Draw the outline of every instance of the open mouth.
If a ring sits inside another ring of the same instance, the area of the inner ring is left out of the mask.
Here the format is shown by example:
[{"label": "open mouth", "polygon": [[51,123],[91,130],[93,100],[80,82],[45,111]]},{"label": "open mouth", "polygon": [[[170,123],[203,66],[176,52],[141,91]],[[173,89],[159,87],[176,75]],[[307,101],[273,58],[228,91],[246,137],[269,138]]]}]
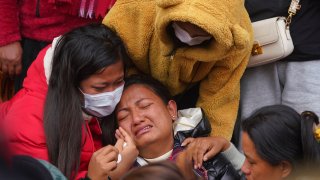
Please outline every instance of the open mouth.
[{"label": "open mouth", "polygon": [[138,130],[135,134],[136,138],[137,137],[149,132],[151,130],[152,126],[148,125]]}]

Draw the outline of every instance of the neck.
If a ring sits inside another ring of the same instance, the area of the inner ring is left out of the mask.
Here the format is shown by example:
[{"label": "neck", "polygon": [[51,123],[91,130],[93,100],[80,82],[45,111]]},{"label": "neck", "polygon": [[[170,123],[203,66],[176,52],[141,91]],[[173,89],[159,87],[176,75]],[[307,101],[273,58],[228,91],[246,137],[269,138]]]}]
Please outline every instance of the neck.
[{"label": "neck", "polygon": [[161,156],[165,154],[173,149],[174,140],[172,137],[167,139],[170,139],[168,140],[162,141],[162,143],[157,142],[150,144],[147,145],[143,147],[139,148],[139,156],[146,159],[153,159]]}]

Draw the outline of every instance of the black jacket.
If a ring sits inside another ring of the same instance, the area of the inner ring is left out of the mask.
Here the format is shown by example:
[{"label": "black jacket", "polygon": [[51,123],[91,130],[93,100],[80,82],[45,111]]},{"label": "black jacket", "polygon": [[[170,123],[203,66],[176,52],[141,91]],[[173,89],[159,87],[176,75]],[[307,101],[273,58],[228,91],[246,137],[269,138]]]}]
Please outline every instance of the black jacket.
[{"label": "black jacket", "polygon": [[[288,56],[285,60],[290,61],[296,61],[319,60],[320,58],[320,0],[300,0],[301,8],[293,18],[290,27],[291,36],[293,40],[294,46],[294,50],[292,54]],[[287,10],[292,0],[245,0],[245,5],[250,17],[253,22],[256,21],[273,17],[280,16],[288,16]]]},{"label": "black jacket", "polygon": [[[216,155],[216,156],[209,160],[204,162],[203,164],[204,168],[207,170],[208,179],[211,180],[233,180],[240,179],[240,176],[229,161],[221,154]],[[203,117],[202,119],[194,129],[186,131],[178,131],[174,138],[174,148],[175,148],[181,145],[181,144],[186,138],[191,137],[205,137],[209,135],[211,131],[211,127],[210,123],[206,117],[205,117],[203,112],[202,111]]]}]

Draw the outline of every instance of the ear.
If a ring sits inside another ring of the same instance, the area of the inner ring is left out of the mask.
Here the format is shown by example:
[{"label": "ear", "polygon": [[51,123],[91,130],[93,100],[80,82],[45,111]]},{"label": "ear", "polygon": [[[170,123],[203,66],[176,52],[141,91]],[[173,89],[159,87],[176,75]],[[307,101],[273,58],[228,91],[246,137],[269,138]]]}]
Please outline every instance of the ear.
[{"label": "ear", "polygon": [[237,24],[235,24],[231,29],[233,36],[234,43],[237,49],[242,49],[247,46],[250,42],[250,34],[244,29],[239,25]]},{"label": "ear", "polygon": [[174,122],[176,120],[177,116],[177,105],[175,101],[174,100],[170,100],[167,105],[167,107],[168,111],[171,116],[171,117],[175,117],[171,119],[173,119]]},{"label": "ear", "polygon": [[282,178],[286,178],[287,177],[291,174],[292,170],[292,168],[293,168],[291,163],[287,161],[283,161],[280,163],[282,174]]}]

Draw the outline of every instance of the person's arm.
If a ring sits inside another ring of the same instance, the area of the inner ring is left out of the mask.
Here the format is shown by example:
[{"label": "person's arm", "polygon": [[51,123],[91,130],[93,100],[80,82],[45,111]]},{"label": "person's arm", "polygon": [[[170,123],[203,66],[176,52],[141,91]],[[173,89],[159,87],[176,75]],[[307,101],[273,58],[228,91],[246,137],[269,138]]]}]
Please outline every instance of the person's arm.
[{"label": "person's arm", "polygon": [[4,74],[8,74],[11,76],[19,74],[21,70],[21,62],[22,50],[20,42],[21,39],[19,27],[20,27],[19,18],[19,6],[17,0],[0,0],[0,17],[4,17],[0,21],[0,27],[1,31],[0,32],[0,69]]},{"label": "person's arm", "polygon": [[226,138],[218,137],[202,137],[198,138],[189,138],[185,139],[183,143],[180,145],[185,146],[187,146],[187,150],[188,149],[194,163],[195,169],[201,167],[203,162],[208,160],[220,153],[225,156],[227,160],[231,163],[235,170],[239,172],[241,171],[241,168],[245,160],[245,156],[240,152],[239,152],[233,144],[225,139]]},{"label": "person's arm", "polygon": [[181,145],[182,146],[186,146],[191,155],[192,159],[194,162],[194,168],[196,169],[201,167],[204,160],[205,161],[206,161],[210,159],[219,153],[226,150],[230,148],[231,143],[224,138],[222,137],[200,137],[196,138],[189,138],[185,139]]},{"label": "person's arm", "polygon": [[231,142],[230,145],[230,146],[225,150],[221,152],[231,163],[235,169],[239,172],[241,172],[241,168],[243,165],[245,160],[245,156],[239,151],[238,150]]},{"label": "person's arm", "polygon": [[211,70],[206,79],[202,80],[200,85],[199,92],[199,97],[197,102],[197,106],[202,108],[211,124],[212,128],[211,136],[220,136],[230,140],[232,135],[234,126],[237,116],[239,106],[240,92],[240,80],[247,65],[249,59],[251,46],[248,46],[242,49],[234,49],[232,53],[228,57],[217,62]]}]

